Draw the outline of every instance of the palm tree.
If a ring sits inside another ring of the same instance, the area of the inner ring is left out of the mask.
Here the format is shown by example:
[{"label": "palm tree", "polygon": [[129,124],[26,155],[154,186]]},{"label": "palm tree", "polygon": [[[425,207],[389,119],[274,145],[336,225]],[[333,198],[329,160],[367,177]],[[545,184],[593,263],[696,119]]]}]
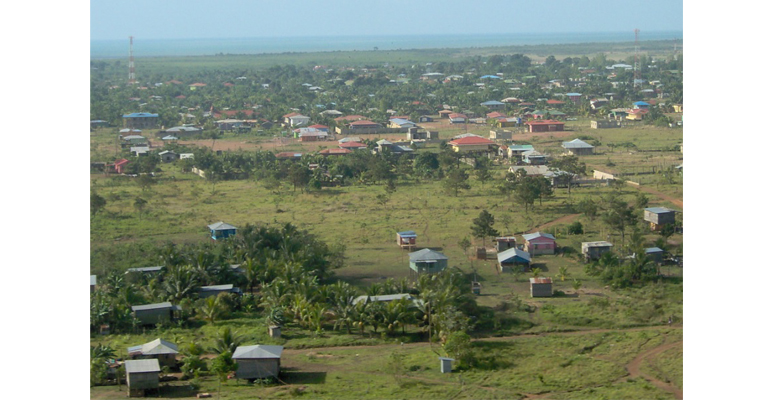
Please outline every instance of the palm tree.
[{"label": "palm tree", "polygon": [[245,338],[232,331],[230,327],[226,326],[219,332],[219,335],[214,339],[214,344],[210,350],[215,353],[220,354],[227,352],[234,353],[236,348],[242,344]]},{"label": "palm tree", "polygon": [[565,279],[570,277],[570,274],[566,266],[561,266],[557,275],[557,277],[559,277],[561,281],[565,281]]},{"label": "palm tree", "polygon": [[223,313],[223,308],[218,296],[209,296],[201,301],[198,311],[201,317],[207,321],[213,323],[220,318]]},{"label": "palm tree", "polygon": [[197,279],[198,274],[193,271],[189,266],[181,266],[179,267],[173,267],[169,269],[163,282],[162,288],[166,295],[167,301],[173,302],[178,302],[184,298],[191,297],[194,295],[199,287]]}]

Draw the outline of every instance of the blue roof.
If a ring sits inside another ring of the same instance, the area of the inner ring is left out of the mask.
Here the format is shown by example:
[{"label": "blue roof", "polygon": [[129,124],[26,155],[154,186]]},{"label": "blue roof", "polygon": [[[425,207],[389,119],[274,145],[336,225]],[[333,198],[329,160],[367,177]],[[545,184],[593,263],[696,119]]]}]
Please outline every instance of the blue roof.
[{"label": "blue roof", "polygon": [[646,102],[642,101],[640,101],[632,103],[635,105],[647,105],[649,106],[650,104]]},{"label": "blue roof", "polygon": [[565,95],[570,96],[581,96],[581,94],[579,93],[568,93]]},{"label": "blue roof", "polygon": [[501,79],[501,77],[496,75],[483,75],[485,76],[481,76],[480,79]]},{"label": "blue roof", "polygon": [[398,235],[402,237],[415,237],[417,236],[415,231],[411,231],[411,230],[409,231],[397,232]]},{"label": "blue roof", "polygon": [[480,104],[482,105],[502,105],[506,104],[498,101],[492,100],[491,101],[487,101]]},{"label": "blue roof", "polygon": [[545,237],[550,239],[555,240],[555,237],[553,235],[546,233],[537,232],[535,233],[527,234],[523,234],[522,237],[527,241],[541,237]]},{"label": "blue roof", "polygon": [[528,262],[531,262],[531,258],[528,252],[515,248],[511,248],[497,254],[497,259],[498,257],[498,262],[503,263],[507,261],[515,261],[512,259],[518,258],[521,260]]},{"label": "blue roof", "polygon": [[160,116],[158,114],[154,114],[142,112],[138,113],[134,113],[123,115],[123,118],[127,118],[146,117],[156,117]]}]

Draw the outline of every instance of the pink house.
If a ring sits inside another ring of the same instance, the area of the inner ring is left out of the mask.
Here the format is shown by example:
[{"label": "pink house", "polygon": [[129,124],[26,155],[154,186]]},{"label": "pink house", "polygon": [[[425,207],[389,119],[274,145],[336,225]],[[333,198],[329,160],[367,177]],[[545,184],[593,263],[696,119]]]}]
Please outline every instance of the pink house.
[{"label": "pink house", "polygon": [[527,234],[522,234],[525,244],[524,250],[529,252],[531,255],[548,254],[555,254],[556,246],[556,241],[552,234],[536,232],[535,233]]}]

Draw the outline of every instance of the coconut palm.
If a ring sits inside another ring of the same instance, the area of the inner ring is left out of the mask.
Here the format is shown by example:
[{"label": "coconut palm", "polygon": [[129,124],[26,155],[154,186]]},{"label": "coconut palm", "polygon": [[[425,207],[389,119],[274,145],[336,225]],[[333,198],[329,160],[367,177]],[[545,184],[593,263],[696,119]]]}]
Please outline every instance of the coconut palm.
[{"label": "coconut palm", "polygon": [[222,354],[226,352],[234,353],[236,348],[244,342],[245,338],[232,331],[230,327],[226,326],[220,330],[219,334],[215,338],[214,343],[210,350],[217,354]]},{"label": "coconut palm", "polygon": [[209,296],[208,298],[202,299],[198,308],[198,312],[201,317],[208,322],[213,323],[223,315],[224,311],[222,305],[218,296]]}]

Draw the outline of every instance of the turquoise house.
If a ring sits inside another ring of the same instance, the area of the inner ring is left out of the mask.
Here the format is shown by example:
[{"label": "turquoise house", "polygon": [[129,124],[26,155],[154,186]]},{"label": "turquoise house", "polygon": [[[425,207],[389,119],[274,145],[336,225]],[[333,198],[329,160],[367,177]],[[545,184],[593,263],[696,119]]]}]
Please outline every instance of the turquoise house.
[{"label": "turquoise house", "polygon": [[207,226],[211,232],[211,238],[215,240],[222,239],[232,236],[236,235],[237,228],[221,221]]},{"label": "turquoise house", "polygon": [[441,253],[430,249],[425,248],[415,252],[409,253],[410,261],[410,269],[417,274],[430,273],[428,274],[438,273],[446,269],[448,265],[448,257]]}]

